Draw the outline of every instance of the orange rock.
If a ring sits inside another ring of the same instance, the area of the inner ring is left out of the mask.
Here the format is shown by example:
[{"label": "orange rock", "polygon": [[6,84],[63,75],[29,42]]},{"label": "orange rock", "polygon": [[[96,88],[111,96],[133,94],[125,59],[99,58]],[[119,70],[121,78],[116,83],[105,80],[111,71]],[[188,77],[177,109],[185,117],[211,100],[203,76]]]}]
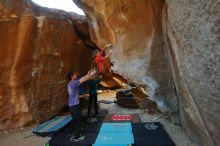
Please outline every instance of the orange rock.
[{"label": "orange rock", "polygon": [[[66,82],[65,73],[73,68],[79,70],[82,74],[86,73],[90,65],[92,50],[84,45],[84,44],[73,26],[77,24],[77,20],[73,20],[74,18],[67,18],[63,15],[64,11],[52,10],[45,8],[32,5],[30,1],[18,1],[13,0],[9,1],[0,1],[0,20],[0,45],[1,43],[0,56],[1,60],[0,65],[0,130],[4,129],[21,127],[31,122],[40,122],[49,118],[59,113],[62,108],[67,105]],[[83,26],[78,30],[88,29],[82,22]]]}]

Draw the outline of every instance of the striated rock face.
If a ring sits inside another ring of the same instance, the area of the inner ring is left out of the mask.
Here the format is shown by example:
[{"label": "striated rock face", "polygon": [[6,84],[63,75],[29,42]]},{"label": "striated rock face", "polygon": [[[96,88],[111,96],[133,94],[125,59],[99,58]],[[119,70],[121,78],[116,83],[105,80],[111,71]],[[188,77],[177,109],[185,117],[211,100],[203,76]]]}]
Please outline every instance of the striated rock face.
[{"label": "striated rock face", "polygon": [[1,43],[0,56],[1,59],[0,66],[0,130],[4,129],[20,127],[33,121],[39,122],[48,118],[58,113],[63,106],[67,104],[66,85],[67,81],[65,77],[66,72],[73,68],[78,69],[83,74],[86,72],[90,64],[92,50],[85,46],[81,39],[78,37],[73,25],[72,20],[63,16],[64,11],[50,10],[32,5],[29,1],[25,0],[17,1],[18,0],[0,1],[0,45]]},{"label": "striated rock face", "polygon": [[220,20],[219,13],[220,2],[215,0],[207,1],[192,1],[188,0],[184,1],[178,0],[173,1],[169,0],[128,0],[113,0],[107,0],[103,1],[97,0],[73,0],[83,9],[89,20],[90,33],[93,41],[101,48],[106,44],[112,43],[114,48],[110,57],[113,64],[113,70],[119,74],[135,82],[146,85],[148,90],[148,94],[156,99],[166,99],[171,111],[178,112],[183,126],[193,140],[201,145],[220,145],[219,135],[220,127],[220,110],[219,106],[220,84],[219,61],[220,48],[219,26]]},{"label": "striated rock face", "polygon": [[97,47],[91,39],[90,36],[88,28],[88,23],[86,17],[84,16],[79,15],[72,12],[68,12],[70,13],[63,13],[63,15],[69,19],[71,19],[74,25],[74,27],[78,36],[81,38],[85,45],[91,48],[97,49]]},{"label": "striated rock face", "polygon": [[186,129],[189,135],[201,145],[207,146],[208,145],[220,145],[220,137],[219,133],[220,129],[220,101],[219,97],[220,93],[220,49],[220,1],[211,0],[209,1],[201,0],[203,1],[193,1],[189,0],[183,1],[179,0],[171,1],[167,0],[167,9],[165,6],[163,14],[165,14],[163,20],[163,27],[164,39],[166,43],[166,46],[172,67],[172,71],[174,76],[175,85],[176,85],[180,103],[180,117],[183,125]]},{"label": "striated rock face", "polygon": [[104,1],[94,0],[74,0],[84,11],[87,16],[90,30],[91,38],[96,44],[100,48],[109,43],[113,44],[113,49],[110,58],[113,65],[113,71],[134,82],[145,85],[149,95],[153,97],[158,94],[162,95],[168,101],[173,103],[169,110],[176,112],[178,103],[172,91],[173,89],[172,77],[168,65],[168,59],[165,53],[165,51],[162,45],[162,30],[161,19],[162,8],[164,4],[164,0],[159,0],[155,1],[151,0],[129,0],[129,2],[125,0]]}]

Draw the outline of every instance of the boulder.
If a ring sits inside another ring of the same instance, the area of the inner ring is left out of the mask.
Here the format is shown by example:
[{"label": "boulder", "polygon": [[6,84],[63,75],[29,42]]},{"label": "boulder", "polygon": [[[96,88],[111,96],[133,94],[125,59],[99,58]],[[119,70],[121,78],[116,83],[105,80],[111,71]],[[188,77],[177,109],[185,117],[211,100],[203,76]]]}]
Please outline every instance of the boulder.
[{"label": "boulder", "polygon": [[220,57],[219,24],[220,2],[215,0],[204,1],[178,0],[128,0],[106,1],[94,0],[74,0],[84,11],[87,17],[90,21],[89,26],[92,40],[101,48],[106,44],[112,43],[113,49],[110,59],[113,64],[113,71],[134,82],[146,85],[145,89],[151,98],[158,97],[163,97],[163,101],[156,101],[167,104],[171,112],[179,116],[182,124],[192,139],[200,145],[220,145],[220,126],[218,121],[220,121],[219,99],[220,91],[220,65],[219,67]]},{"label": "boulder", "polygon": [[118,104],[123,107],[128,108],[139,108],[143,101],[145,96],[140,89],[136,88],[131,88],[133,89],[127,89],[121,90],[116,93],[117,104]]},{"label": "boulder", "polygon": [[[16,1],[18,0],[11,0],[7,1],[0,1],[0,45],[1,43],[0,56],[1,60],[0,65],[0,130],[20,127],[32,122],[41,122],[50,118],[58,113],[67,103],[68,98],[66,88],[67,81],[65,77],[66,73],[73,68],[79,70],[82,74],[86,73],[89,68],[93,50],[84,45],[84,44],[73,26],[72,18],[68,19],[63,15],[64,11],[40,7],[26,0]],[[76,23],[77,19],[73,22]]]}]

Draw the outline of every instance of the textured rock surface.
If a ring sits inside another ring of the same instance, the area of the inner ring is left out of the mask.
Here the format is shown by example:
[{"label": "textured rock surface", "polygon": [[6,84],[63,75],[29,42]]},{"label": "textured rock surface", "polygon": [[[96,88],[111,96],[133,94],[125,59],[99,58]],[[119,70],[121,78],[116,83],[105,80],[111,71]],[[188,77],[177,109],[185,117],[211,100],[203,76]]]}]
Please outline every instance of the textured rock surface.
[{"label": "textured rock surface", "polygon": [[[219,101],[220,90],[219,59],[220,51],[220,30],[219,26],[220,20],[220,2],[213,0],[208,1],[172,0],[126,0],[81,0],[77,3],[84,9],[89,21],[90,32],[92,39],[96,44],[91,43],[88,38],[88,32],[84,30],[86,25],[77,28],[77,34],[84,36],[86,44],[93,47],[98,46],[102,48],[105,44],[112,43],[114,48],[110,58],[114,65],[113,70],[131,81],[146,85],[149,95],[153,96],[157,99],[166,99],[167,103],[173,112],[177,112],[179,107],[179,115],[183,126],[193,140],[201,145],[220,145],[220,114]],[[76,30],[72,27],[70,19],[61,15],[59,10],[52,14],[48,11],[34,7],[30,8],[26,0],[0,1],[0,43],[2,47],[0,51],[0,56],[1,60],[0,65],[0,129],[21,126],[26,123],[33,120],[40,120],[56,113],[64,105],[65,87],[65,82],[63,77],[63,73],[73,66],[80,68],[82,72],[86,71],[90,53],[76,35]],[[82,59],[81,54],[86,57]],[[174,97],[177,93],[178,99]]]},{"label": "textured rock surface", "polygon": [[63,106],[67,104],[66,87],[65,73],[72,68],[79,69],[80,72],[85,73],[90,65],[92,50],[86,47],[78,36],[71,20],[62,15],[63,11],[53,10],[49,10],[44,8],[40,8],[32,5],[26,0],[18,1],[16,0],[0,1],[0,45],[1,43],[0,56],[1,60],[0,65],[0,129],[15,128],[26,124],[33,121],[37,121],[38,122],[48,118],[58,113]]},{"label": "textured rock surface", "polygon": [[165,52],[162,46],[161,13],[164,1],[160,0],[155,1],[147,0],[129,0],[129,3],[125,0],[117,0],[112,1],[108,0],[104,1],[94,0],[81,0],[83,1],[74,0],[78,5],[82,7],[89,21],[89,23],[91,38],[100,48],[109,43],[113,44],[113,49],[110,58],[113,65],[113,71],[134,82],[146,85],[149,95],[152,96],[159,94],[166,98],[168,101],[173,103],[170,109],[175,112],[176,110],[177,101],[172,92],[172,80],[170,72],[168,68],[167,60]]},{"label": "textured rock surface", "polygon": [[[220,145],[220,137],[219,133],[220,129],[220,101],[219,97],[220,93],[220,49],[220,1],[211,0],[209,1],[201,0],[203,1],[197,1],[185,0],[187,1],[177,0],[173,1],[167,0],[167,16],[164,16],[164,27],[163,27],[165,39],[175,81],[180,102],[180,117],[183,125],[186,129],[189,135],[201,145]],[[163,14],[166,14],[165,10]]]},{"label": "textured rock surface", "polygon": [[[156,94],[165,96],[168,100],[167,105],[171,104],[171,110],[175,111],[179,108],[180,119],[184,127],[192,139],[201,145],[219,145],[220,117],[219,99],[220,91],[219,60],[220,48],[220,32],[219,28],[220,18],[220,2],[215,0],[205,1],[176,0],[174,1],[168,0],[164,1],[156,0],[124,0],[108,0],[104,1],[94,0],[82,0],[80,1],[74,0],[83,8],[90,21],[89,24],[91,37],[101,49],[105,44],[109,43],[113,44],[114,49],[111,55],[111,60],[114,65],[112,70],[135,82],[141,83],[146,85],[149,93],[152,97]],[[175,97],[176,93],[178,97],[178,102]],[[174,82],[175,88],[171,87]],[[162,42],[164,41],[165,49]],[[163,20],[163,28],[161,25]],[[163,13],[163,18],[160,17]]]},{"label": "textured rock surface", "polygon": [[72,12],[68,12],[70,13],[63,13],[67,18],[71,19],[74,25],[74,27],[76,31],[76,32],[78,35],[83,41],[85,45],[91,48],[97,49],[97,47],[92,41],[90,37],[89,31],[88,28],[88,23],[86,17],[81,15],[78,15]]}]

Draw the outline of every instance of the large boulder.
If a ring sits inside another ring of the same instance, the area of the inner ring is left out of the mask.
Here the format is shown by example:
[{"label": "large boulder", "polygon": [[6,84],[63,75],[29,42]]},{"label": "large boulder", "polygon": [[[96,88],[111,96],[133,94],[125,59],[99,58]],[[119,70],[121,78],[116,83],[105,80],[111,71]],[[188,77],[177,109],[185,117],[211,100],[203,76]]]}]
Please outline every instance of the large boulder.
[{"label": "large boulder", "polygon": [[154,97],[158,96],[163,97],[164,102],[168,102],[170,106],[169,109],[174,113],[178,113],[178,100],[173,91],[174,91],[171,71],[169,67],[167,54],[163,46],[162,33],[162,10],[165,3],[163,0],[129,0],[129,2],[125,0],[102,1],[98,0],[72,0],[75,2],[83,9],[89,21],[89,28],[92,39],[100,49],[107,44],[112,44],[113,48],[111,51],[110,60],[113,65],[112,70],[131,82],[135,82],[144,86],[147,94],[156,100]]},{"label": "large boulder", "polygon": [[220,137],[219,133],[220,129],[220,101],[219,97],[220,93],[220,64],[219,66],[220,58],[220,24],[219,26],[220,18],[220,1],[210,0],[195,1],[187,0],[186,1],[178,0],[173,1],[167,0],[167,4],[164,8],[163,15],[163,29],[164,41],[166,45],[166,49],[168,53],[168,57],[170,61],[171,67],[177,94],[179,99],[180,117],[183,126],[192,139],[201,145],[207,146],[220,145]]},{"label": "large boulder", "polygon": [[148,94],[163,105],[168,105],[171,112],[179,115],[182,125],[193,140],[201,145],[220,145],[220,134],[219,136],[220,127],[219,123],[220,119],[219,97],[220,93],[220,65],[219,67],[220,57],[219,24],[220,2],[215,0],[206,1],[176,0],[116,0],[112,1],[88,0],[74,0],[84,11],[87,17],[90,21],[89,23],[91,38],[101,49],[105,44],[112,43],[113,49],[110,58],[113,65],[113,70],[127,79],[145,85]]},{"label": "large boulder", "polygon": [[113,45],[113,49],[110,58],[113,65],[112,69],[116,73],[118,73],[124,77],[135,82],[146,84],[149,93],[152,97],[162,85],[164,87],[161,91],[164,95],[170,95],[170,99],[172,97],[168,91],[170,91],[172,85],[170,73],[168,67],[165,51],[162,45],[161,13],[164,2],[159,0],[155,1],[147,0],[129,0],[129,3],[125,0],[104,1],[94,0],[74,0],[84,11],[89,21],[89,26],[91,38],[99,48],[103,48],[107,44],[111,43]]},{"label": "large boulder", "polygon": [[73,21],[63,15],[64,11],[55,10],[39,7],[26,0],[16,1],[18,0],[0,1],[0,45],[1,43],[0,56],[1,59],[0,66],[0,130],[19,127],[34,121],[36,122],[40,122],[49,118],[57,114],[67,103],[66,85],[67,81],[65,77],[66,72],[74,68],[78,70],[82,73],[86,73],[90,65],[92,50],[85,46],[82,40],[78,36],[73,26]]}]

